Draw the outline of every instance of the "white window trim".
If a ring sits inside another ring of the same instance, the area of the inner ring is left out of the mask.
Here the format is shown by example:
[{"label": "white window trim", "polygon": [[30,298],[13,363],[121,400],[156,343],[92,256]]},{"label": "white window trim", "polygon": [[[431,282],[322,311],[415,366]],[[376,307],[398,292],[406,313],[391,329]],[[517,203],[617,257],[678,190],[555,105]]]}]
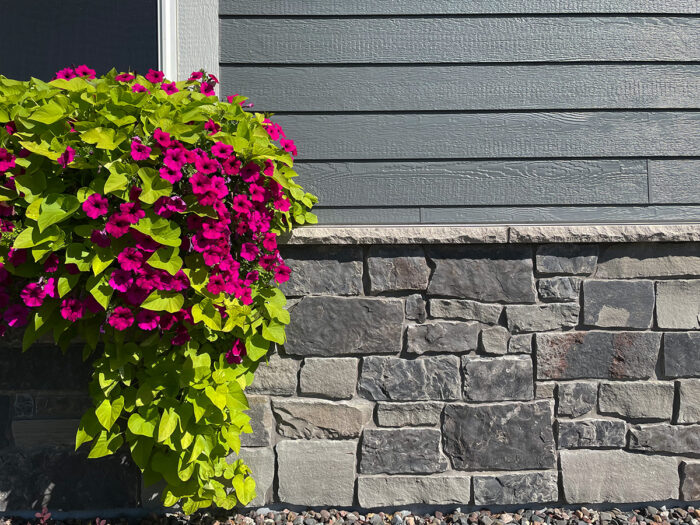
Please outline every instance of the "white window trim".
[{"label": "white window trim", "polygon": [[177,65],[178,56],[177,41],[177,0],[158,0],[158,45],[159,69],[165,73],[165,77],[172,80],[176,80],[178,76]]}]

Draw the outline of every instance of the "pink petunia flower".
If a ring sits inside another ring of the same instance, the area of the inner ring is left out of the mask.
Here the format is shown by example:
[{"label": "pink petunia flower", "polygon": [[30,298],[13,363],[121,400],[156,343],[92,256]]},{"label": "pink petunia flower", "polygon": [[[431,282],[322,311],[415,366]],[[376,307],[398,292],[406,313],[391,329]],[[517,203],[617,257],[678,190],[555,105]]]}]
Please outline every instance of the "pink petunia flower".
[{"label": "pink petunia flower", "polygon": [[151,148],[135,140],[131,144],[131,155],[134,160],[137,161],[145,160],[149,158],[151,152]]},{"label": "pink petunia flower", "polygon": [[201,80],[203,77],[203,73],[200,71],[195,71],[193,72],[192,72],[188,80],[189,81],[194,81]]},{"label": "pink petunia flower", "polygon": [[154,129],[153,138],[158,144],[161,148],[168,148],[171,143],[171,138],[169,133],[163,131],[159,128]]},{"label": "pink petunia flower", "polygon": [[274,272],[275,276],[275,280],[279,283],[283,283],[288,281],[291,273],[291,269],[287,266],[283,264],[276,267]]},{"label": "pink petunia flower", "polygon": [[102,230],[93,230],[90,237],[91,242],[96,245],[100,247],[105,248],[110,246],[110,240],[106,232]]},{"label": "pink petunia flower", "polygon": [[113,271],[109,281],[110,286],[115,290],[122,292],[126,292],[129,288],[133,282],[133,278],[130,273],[121,269],[117,269]]},{"label": "pink petunia flower", "polygon": [[134,321],[134,317],[132,311],[127,307],[121,306],[117,306],[114,310],[110,316],[108,321],[109,325],[119,331],[123,331],[133,325]]},{"label": "pink petunia flower", "polygon": [[108,220],[105,227],[105,231],[113,237],[118,238],[122,236],[128,232],[132,222],[127,214],[118,213],[111,216]]},{"label": "pink petunia flower", "polygon": [[246,195],[238,195],[234,196],[232,207],[235,212],[243,214],[250,212],[249,211],[252,207],[252,203],[248,199]]},{"label": "pink petunia flower", "polygon": [[198,171],[205,174],[211,174],[217,172],[219,168],[219,164],[216,160],[205,157],[200,157],[195,161],[195,165]]},{"label": "pink petunia flower", "polygon": [[4,125],[7,132],[7,133],[11,135],[17,132],[16,124],[12,121],[9,122]]},{"label": "pink petunia flower", "polygon": [[200,93],[201,93],[207,96],[213,96],[215,95],[214,86],[207,82],[203,82],[205,83],[200,84]]},{"label": "pink petunia flower", "polygon": [[57,296],[57,282],[55,278],[52,277],[47,279],[44,285],[44,290],[49,297],[53,298]]},{"label": "pink petunia flower", "polygon": [[281,139],[280,143],[282,148],[283,149],[288,152],[293,156],[297,156],[297,149],[295,145],[293,140],[289,139]]},{"label": "pink petunia flower", "polygon": [[223,275],[217,274],[210,277],[206,287],[209,292],[215,295],[217,295],[223,291],[225,287],[226,282]]},{"label": "pink petunia flower", "polygon": [[246,350],[244,342],[240,339],[237,339],[232,346],[232,348],[226,353],[225,358],[229,364],[240,364],[242,361],[242,357],[246,355]]},{"label": "pink petunia flower", "polygon": [[72,163],[75,157],[75,152],[72,147],[68,146],[65,151],[61,154],[57,160],[58,164],[64,168],[65,168],[71,163]]},{"label": "pink petunia flower", "polygon": [[283,212],[287,212],[291,207],[291,204],[289,200],[283,197],[279,198],[274,201],[274,208],[278,210]]},{"label": "pink petunia flower", "polygon": [[116,76],[115,79],[116,80],[120,82],[129,82],[135,79],[135,75],[128,73],[121,73]]},{"label": "pink petunia flower", "polygon": [[181,180],[183,175],[180,170],[173,169],[167,166],[164,166],[159,169],[159,173],[162,178],[167,181],[173,184]]},{"label": "pink petunia flower", "polygon": [[137,93],[150,92],[146,87],[140,84],[136,83],[131,87],[132,92]]},{"label": "pink petunia flower", "polygon": [[143,266],[144,260],[144,255],[136,249],[131,247],[127,247],[118,255],[117,259],[122,269],[126,271],[137,270]]},{"label": "pink petunia flower", "polygon": [[59,79],[64,79],[69,80],[76,77],[77,76],[75,71],[71,68],[64,68],[56,73],[56,78]]},{"label": "pink petunia flower", "polygon": [[234,150],[233,146],[225,144],[221,142],[216,142],[211,149],[212,155],[218,158],[223,159],[227,159],[231,155],[232,155]]},{"label": "pink petunia flower", "polygon": [[138,312],[136,318],[136,322],[138,327],[144,330],[153,330],[158,327],[159,320],[159,316],[156,312],[149,310],[142,310]]},{"label": "pink petunia flower", "polygon": [[241,169],[240,174],[241,178],[246,182],[250,183],[255,182],[259,179],[260,167],[253,161],[249,162]]},{"label": "pink petunia flower", "polygon": [[162,82],[164,79],[164,73],[161,71],[154,70],[149,68],[149,72],[144,77],[150,82],[154,84]]},{"label": "pink petunia flower", "polygon": [[267,233],[264,238],[263,243],[262,243],[264,248],[269,251],[274,251],[277,247],[277,238],[276,234],[272,233]]},{"label": "pink petunia flower", "polygon": [[248,261],[254,261],[259,254],[259,248],[253,243],[243,243],[240,250],[240,257]]},{"label": "pink petunia flower", "polygon": [[176,331],[176,335],[172,338],[171,343],[174,346],[180,346],[186,344],[191,338],[187,329],[183,326],[179,326]]},{"label": "pink petunia flower", "polygon": [[222,164],[223,171],[227,175],[235,175],[240,173],[242,162],[238,159],[232,156],[225,160]]},{"label": "pink petunia flower", "polygon": [[170,82],[172,83],[164,83],[161,85],[161,89],[167,93],[165,94],[171,95],[176,93],[180,91],[177,87],[175,82]]},{"label": "pink petunia flower", "polygon": [[263,174],[268,177],[273,177],[274,173],[275,166],[273,161],[270,159],[265,159],[264,163],[265,167],[263,171]]},{"label": "pink petunia flower", "polygon": [[211,135],[215,134],[221,130],[221,126],[217,123],[210,119],[205,123],[204,128],[205,130],[210,131],[209,135]]},{"label": "pink petunia flower", "polygon": [[164,161],[163,161],[166,166],[174,170],[179,170],[185,165],[187,161],[185,151],[179,148],[170,148],[166,150]]},{"label": "pink petunia flower", "polygon": [[88,217],[92,219],[96,219],[107,214],[109,209],[107,198],[95,192],[94,194],[90,195],[87,200],[83,202],[82,207]]},{"label": "pink petunia flower", "polygon": [[3,314],[3,320],[11,327],[20,327],[25,326],[28,322],[28,317],[30,312],[28,308],[20,304],[12,304],[7,308]]},{"label": "pink petunia flower", "polygon": [[17,267],[25,263],[27,256],[27,249],[17,249],[11,248],[8,253],[8,262],[14,266]]},{"label": "pink petunia flower", "polygon": [[0,173],[8,171],[16,166],[16,159],[14,155],[5,148],[0,148]]},{"label": "pink petunia flower", "polygon": [[83,64],[83,65],[76,67],[75,72],[78,76],[86,76],[91,79],[95,79],[96,77],[96,71]]},{"label": "pink petunia flower", "polygon": [[46,293],[44,289],[40,284],[36,283],[30,283],[25,286],[20,295],[26,306],[31,307],[38,307],[42,305],[45,297],[46,297]]},{"label": "pink petunia flower", "polygon": [[256,202],[265,202],[265,188],[254,183],[252,183],[249,187],[250,196],[250,200]]},{"label": "pink petunia flower", "polygon": [[65,299],[61,302],[60,313],[63,318],[74,323],[84,316],[84,307],[83,303],[76,299],[69,298],[71,299]]},{"label": "pink petunia flower", "polygon": [[99,313],[105,311],[101,304],[99,304],[95,298],[91,295],[87,295],[83,302],[84,308],[88,310],[89,312],[94,313]]},{"label": "pink petunia flower", "polygon": [[44,271],[47,273],[53,273],[57,271],[59,267],[59,258],[55,253],[51,253],[44,263]]}]

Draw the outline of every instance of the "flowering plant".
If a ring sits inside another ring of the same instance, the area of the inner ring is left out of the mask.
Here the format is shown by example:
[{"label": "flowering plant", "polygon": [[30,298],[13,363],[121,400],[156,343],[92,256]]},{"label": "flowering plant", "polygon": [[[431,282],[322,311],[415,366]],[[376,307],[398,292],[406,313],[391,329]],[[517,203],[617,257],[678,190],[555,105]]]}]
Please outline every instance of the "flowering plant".
[{"label": "flowering plant", "polygon": [[253,479],[243,461],[229,455],[240,451],[240,432],[251,432],[244,390],[272,342],[282,344],[289,319],[285,298],[277,286],[290,276],[277,248],[277,235],[299,224],[317,222],[310,209],[317,200],[293,182],[295,147],[277,123],[246,110],[245,97],[236,95],[221,103],[215,95],[216,77],[195,71],[187,81],[171,82],[158,70],[142,75],[112,71],[99,78],[87,66],[60,70],[53,81],[13,81],[0,75],[0,221],[6,251],[0,269],[0,329],[23,327],[23,350],[50,333],[65,352],[76,338],[85,341],[84,358],[93,360],[94,372],[90,387],[95,406],[81,418],[75,447],[90,443],[89,457],[102,457],[127,446],[147,485],[164,479],[163,503],[168,507],[180,501],[186,513],[215,504],[228,509],[255,496]]}]

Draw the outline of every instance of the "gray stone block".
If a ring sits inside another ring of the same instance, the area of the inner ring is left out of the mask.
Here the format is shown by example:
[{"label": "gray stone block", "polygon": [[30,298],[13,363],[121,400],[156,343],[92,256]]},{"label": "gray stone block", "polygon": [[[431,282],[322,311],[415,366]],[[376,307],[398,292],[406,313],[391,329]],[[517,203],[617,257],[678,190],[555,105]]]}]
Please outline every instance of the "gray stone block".
[{"label": "gray stone block", "polygon": [[436,321],[418,325],[411,325],[406,329],[407,340],[406,351],[410,354],[421,355],[427,353],[448,353],[452,354],[463,353],[477,349],[480,327],[477,322]]},{"label": "gray stone block", "polygon": [[509,340],[508,345],[508,354],[532,354],[532,346],[533,334],[519,334],[517,335],[512,335]]},{"label": "gray stone block", "polygon": [[655,301],[653,281],[644,280],[636,281],[613,280],[585,280],[583,284],[583,317],[585,325],[601,327],[615,327],[650,328],[652,321]]},{"label": "gray stone block", "polygon": [[562,482],[565,501],[570,504],[579,503],[621,503],[655,501],[678,498],[679,476],[676,458],[634,454],[618,450],[561,450],[560,455]]},{"label": "gray stone block", "polygon": [[688,501],[695,501],[700,500],[700,462],[696,461],[681,461],[681,499]]},{"label": "gray stone block", "polygon": [[273,488],[275,473],[275,455],[272,448],[266,447],[264,448],[241,448],[239,456],[231,453],[230,461],[237,459],[242,459],[252,472],[252,476],[256,483],[256,492],[257,496],[248,504],[248,507],[256,507],[271,503],[274,499]]},{"label": "gray stone block", "polygon": [[48,391],[63,390],[88,391],[87,387],[93,372],[91,360],[82,361],[82,347],[70,347],[65,354],[56,346],[48,344],[36,344],[32,346],[31,351],[22,352],[20,347],[12,347],[6,343],[0,355],[0,384],[4,390],[10,391],[33,390],[44,390]]},{"label": "gray stone block", "polygon": [[406,298],[405,307],[405,312],[406,318],[421,323],[425,322],[427,317],[426,302],[424,298],[419,294],[412,294]]},{"label": "gray stone block", "polygon": [[588,383],[580,382],[578,383],[560,383],[557,387],[557,416],[576,418],[588,413],[595,408],[597,400],[598,387],[597,383]]},{"label": "gray stone block", "polygon": [[612,332],[594,331],[588,332],[576,331],[576,332],[541,334],[536,334],[537,380],[594,378],[625,379],[648,379],[654,375],[660,346],[661,334],[648,332]]},{"label": "gray stone block", "polygon": [[661,277],[681,277],[691,275],[700,275],[700,243],[654,243],[620,244],[610,244],[602,247],[597,270],[596,277],[603,278],[638,278]]},{"label": "gray stone block", "polygon": [[462,366],[464,374],[464,396],[466,400],[477,401],[532,400],[534,396],[532,360],[530,356],[513,355],[500,357],[484,357],[462,356]]},{"label": "gray stone block", "polygon": [[251,417],[250,424],[253,430],[253,434],[240,434],[241,446],[246,447],[268,447],[271,443],[271,436],[273,425],[273,419],[269,399],[264,396],[248,396],[249,409],[245,412]]},{"label": "gray stone block", "polygon": [[547,301],[562,302],[577,301],[581,286],[582,279],[578,277],[562,276],[544,278],[537,280],[537,286],[539,295],[542,300]]},{"label": "gray stone block", "polygon": [[470,246],[444,246],[428,247],[428,255],[436,265],[428,289],[430,295],[446,296],[476,300],[484,302],[501,302],[534,303],[536,299],[532,262],[532,252],[528,246]]},{"label": "gray stone block", "polygon": [[688,424],[700,423],[700,379],[691,379],[679,381],[679,408],[677,418],[675,423]]},{"label": "gray stone block", "polygon": [[363,290],[362,276],[363,272],[363,257],[362,248],[358,246],[327,246],[301,247],[283,246],[281,251],[286,263],[292,269],[289,281],[281,285],[282,292],[289,296],[303,296],[312,294],[351,295],[360,295]]},{"label": "gray stone block", "polygon": [[684,333],[665,333],[663,337],[664,339],[664,350],[663,354],[664,368],[664,373],[666,377],[695,377],[700,376],[700,332],[688,332]]},{"label": "gray stone block", "polygon": [[[34,399],[32,394],[22,393],[16,393],[12,399],[11,414],[14,419],[28,419],[34,417],[35,412]],[[52,396],[44,396],[48,398]]]},{"label": "gray stone block", "polygon": [[673,412],[674,394],[674,384],[670,382],[657,383],[645,382],[623,382],[621,383],[601,383],[599,394],[599,411],[604,414],[609,414],[627,419],[645,419],[670,420]]},{"label": "gray stone block", "polygon": [[506,306],[506,315],[508,328],[512,333],[523,332],[536,332],[565,329],[574,327],[578,324],[579,310],[579,305],[576,303],[552,303],[550,304],[526,305],[510,305]]},{"label": "gray stone block", "polygon": [[503,355],[507,353],[510,334],[506,328],[501,326],[490,326],[482,329],[479,340],[479,348],[481,352],[489,354],[499,355]]},{"label": "gray stone block", "polygon": [[34,405],[35,417],[40,418],[68,418],[79,419],[84,415],[85,411],[93,406],[93,402],[87,391],[84,393],[68,394],[64,395],[56,394],[36,394],[34,397]]},{"label": "gray stone block", "polygon": [[356,467],[357,441],[311,440],[291,440],[278,443],[276,449],[278,468],[278,487],[277,500],[290,504],[321,506],[333,505],[342,506],[349,506],[353,505]]},{"label": "gray stone block", "polygon": [[76,438],[76,434],[79,424],[79,420],[75,419],[58,419],[54,420],[46,419],[33,419],[31,420],[17,420],[12,422],[12,432],[14,445],[19,448],[31,448],[49,446],[60,446],[72,448],[75,446]]},{"label": "gray stone block", "polygon": [[369,509],[378,507],[419,504],[435,505],[464,504],[470,501],[471,475],[451,474],[427,476],[359,476],[358,481],[358,498],[360,507]]},{"label": "gray stone block", "polygon": [[377,245],[370,247],[367,262],[371,293],[376,293],[426,289],[430,275],[430,271],[423,248],[419,246],[388,246]]},{"label": "gray stone block", "polygon": [[300,365],[300,361],[286,357],[283,357],[279,354],[270,354],[268,363],[261,361],[255,373],[253,383],[246,388],[246,393],[285,396],[295,395],[297,390],[297,378]]},{"label": "gray stone block", "polygon": [[377,299],[312,296],[303,298],[294,310],[291,321],[287,328],[287,342],[284,348],[289,355],[335,357],[345,355],[355,355],[400,353],[404,314],[404,303],[399,299]]},{"label": "gray stone block", "polygon": [[664,423],[660,424],[638,425],[632,427],[630,431],[629,449],[648,452],[658,452],[682,455],[696,455],[700,449],[700,425],[672,425]]},{"label": "gray stone block", "polygon": [[420,426],[434,426],[439,424],[443,406],[443,403],[435,402],[406,402],[402,403],[378,403],[376,409],[376,418],[378,426],[391,427]]},{"label": "gray stone block", "polygon": [[0,450],[10,446],[12,442],[11,427],[11,406],[10,402],[11,400],[10,396],[0,396]]},{"label": "gray stone block", "polygon": [[564,274],[565,275],[590,275],[595,269],[598,256],[598,245],[571,244],[551,244],[539,246],[536,253],[536,264],[537,272],[544,275]]},{"label": "gray stone block", "polygon": [[365,401],[342,402],[311,399],[273,399],[272,405],[277,423],[277,431],[280,436],[295,439],[346,439],[359,437],[365,424],[371,419],[372,411],[372,405]]},{"label": "gray stone block", "polygon": [[503,306],[498,304],[486,304],[471,300],[449,299],[429,299],[429,305],[430,315],[435,318],[441,318],[478,321],[485,324],[497,324],[503,310]]},{"label": "gray stone block", "polygon": [[378,401],[415,401],[426,400],[445,401],[461,399],[461,379],[459,367],[460,363],[458,356],[440,356],[422,357],[412,360],[391,357],[373,356],[364,358],[363,362],[358,391],[365,398]]},{"label": "gray stone block", "polygon": [[520,504],[553,502],[558,500],[557,471],[536,472],[481,476],[474,476],[474,505],[499,505]]},{"label": "gray stone block", "polygon": [[321,396],[333,399],[351,399],[355,393],[357,381],[359,360],[355,358],[305,358],[300,373],[300,390],[302,394],[307,394]]},{"label": "gray stone block", "polygon": [[445,453],[450,459],[454,468],[458,470],[501,470],[552,469],[556,465],[550,403],[545,401],[526,402],[485,405],[447,405],[444,410],[443,423],[443,445]]},{"label": "gray stone block", "polygon": [[366,429],[363,434],[361,446],[360,474],[430,474],[446,471],[448,465],[446,460],[440,451],[441,432],[436,429]]},{"label": "gray stone block", "polygon": [[660,328],[667,329],[700,329],[700,279],[695,280],[683,280],[661,281],[657,283],[657,295],[656,299],[657,305],[657,323]]},{"label": "gray stone block", "polygon": [[623,421],[598,419],[586,419],[573,421],[561,420],[558,421],[558,447],[567,449],[582,448],[604,448],[608,447],[623,448],[626,443],[626,425]]},{"label": "gray stone block", "polygon": [[535,381],[535,399],[540,400],[555,401],[555,395],[556,383],[549,381]]}]

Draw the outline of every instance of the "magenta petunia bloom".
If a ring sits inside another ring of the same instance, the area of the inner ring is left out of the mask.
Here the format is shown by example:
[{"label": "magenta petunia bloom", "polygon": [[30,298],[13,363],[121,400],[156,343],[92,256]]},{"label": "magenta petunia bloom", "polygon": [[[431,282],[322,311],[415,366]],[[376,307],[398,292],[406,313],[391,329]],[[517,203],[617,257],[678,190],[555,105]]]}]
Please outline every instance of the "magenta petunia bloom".
[{"label": "magenta petunia bloom", "polygon": [[280,143],[282,148],[293,156],[297,156],[297,149],[295,145],[293,140],[289,139],[281,139]]},{"label": "magenta petunia bloom", "polygon": [[161,85],[161,89],[167,93],[165,94],[171,95],[176,93],[180,91],[177,87],[175,82],[170,82],[172,83],[164,83]]},{"label": "magenta petunia bloom", "polygon": [[14,155],[5,148],[0,148],[0,173],[8,171],[16,166],[16,159]]},{"label": "magenta petunia bloom", "polygon": [[259,179],[260,167],[253,161],[249,162],[241,169],[240,174],[241,178],[246,182],[250,183],[255,182]]},{"label": "magenta petunia bloom", "polygon": [[221,142],[216,142],[211,149],[212,154],[216,157],[222,159],[226,159],[232,154],[234,150],[233,146],[225,144]]},{"label": "magenta petunia bloom", "polygon": [[128,73],[121,73],[115,77],[115,81],[116,80],[120,82],[129,82],[135,79],[135,75]]},{"label": "magenta petunia bloom", "polygon": [[291,270],[287,265],[281,264],[275,268],[275,280],[279,283],[283,283],[288,281],[290,277]]},{"label": "magenta petunia bloom", "polygon": [[13,266],[18,267],[26,262],[27,254],[27,250],[23,249],[17,249],[11,248],[8,253],[8,260]]},{"label": "magenta petunia bloom", "polygon": [[82,318],[84,314],[84,307],[83,303],[76,299],[64,299],[61,303],[60,312],[61,316],[68,321],[75,322]]},{"label": "magenta petunia bloom", "polygon": [[246,350],[244,342],[240,339],[237,339],[232,346],[232,348],[226,353],[225,358],[229,364],[240,364],[242,361],[242,357],[246,355]]},{"label": "magenta petunia bloom", "polygon": [[87,295],[83,302],[85,309],[92,313],[99,313],[104,311],[104,308],[97,301],[92,295]]},{"label": "magenta petunia bloom", "polygon": [[159,127],[154,130],[153,137],[158,144],[161,148],[167,148],[170,146],[171,142],[170,134],[161,130]]},{"label": "magenta petunia bloom", "polygon": [[265,190],[262,186],[252,183],[249,187],[250,196],[250,200],[254,202],[265,202]]},{"label": "magenta petunia bloom", "polygon": [[206,122],[203,128],[211,133],[208,134],[211,135],[215,134],[221,130],[221,126],[215,122],[211,119]]},{"label": "magenta petunia bloom", "polygon": [[253,243],[243,243],[241,247],[240,254],[242,258],[248,261],[252,261],[256,259],[259,253],[259,248]]},{"label": "magenta petunia bloom", "polygon": [[173,169],[167,166],[164,166],[159,169],[159,173],[162,178],[167,181],[173,184],[181,180],[183,176],[181,170]]},{"label": "magenta petunia bloom", "polygon": [[53,273],[57,271],[59,267],[59,258],[55,253],[51,253],[44,263],[44,271],[47,273]]},{"label": "magenta petunia bloom", "polygon": [[164,79],[164,73],[161,71],[154,70],[149,68],[149,72],[144,77],[150,82],[155,84],[158,83],[162,82]]},{"label": "magenta petunia bloom", "polygon": [[129,288],[133,282],[133,278],[129,272],[119,269],[113,271],[109,281],[109,285],[114,289],[121,292],[126,292]]},{"label": "magenta petunia bloom", "polygon": [[132,92],[137,93],[141,93],[148,92],[150,93],[148,89],[144,86],[140,84],[137,83],[132,86]]},{"label": "magenta petunia bloom", "polygon": [[203,73],[200,71],[195,71],[193,72],[192,72],[188,80],[189,81],[194,81],[201,80],[203,77]]},{"label": "magenta petunia bloom", "polygon": [[20,295],[26,306],[31,307],[38,307],[42,305],[45,297],[47,295],[42,285],[35,283],[30,283],[25,286]]},{"label": "magenta petunia bloom", "polygon": [[291,206],[291,204],[289,200],[285,198],[279,198],[274,201],[274,208],[280,211],[285,212],[289,210]]},{"label": "magenta petunia bloom", "polygon": [[121,306],[117,306],[114,310],[110,316],[108,321],[109,325],[119,331],[123,331],[133,325],[134,321],[134,317],[132,311],[127,307]]},{"label": "magenta petunia bloom", "polygon": [[53,298],[57,296],[57,292],[56,285],[57,287],[57,282],[55,278],[52,277],[47,279],[44,285],[44,290],[46,293],[46,295]]},{"label": "magenta petunia bloom", "polygon": [[64,68],[56,73],[56,78],[59,79],[64,79],[69,80],[76,77],[77,76],[75,71],[71,68]]},{"label": "magenta petunia bloom", "polygon": [[17,132],[16,124],[12,121],[6,123],[5,126],[6,131],[11,135]]},{"label": "magenta petunia bloom", "polygon": [[90,237],[91,242],[100,247],[105,248],[110,246],[110,241],[109,237],[105,231],[101,230],[93,230]]},{"label": "magenta petunia bloom", "polygon": [[31,310],[20,304],[12,304],[7,308],[3,314],[3,320],[11,327],[20,327],[25,326],[28,322],[28,317]]},{"label": "magenta petunia bloom", "polygon": [[82,207],[88,217],[92,219],[96,219],[107,214],[108,212],[108,199],[97,193],[94,194],[90,195],[87,200],[83,202]]},{"label": "magenta petunia bloom", "polygon": [[144,261],[144,255],[136,249],[131,247],[127,247],[118,255],[117,259],[122,269],[128,271],[140,269],[143,265]]},{"label": "magenta petunia bloom", "polygon": [[138,327],[144,330],[153,330],[158,327],[159,320],[159,316],[156,312],[149,310],[142,310],[138,312],[136,318],[136,322]]},{"label": "magenta petunia bloom", "polygon": [[191,338],[187,329],[183,326],[178,326],[175,337],[172,338],[171,343],[174,346],[180,346],[186,344]]},{"label": "magenta petunia bloom", "polygon": [[174,170],[180,170],[187,162],[186,155],[184,150],[179,148],[170,148],[165,151],[164,165]]},{"label": "magenta petunia bloom", "polygon": [[252,204],[245,195],[239,195],[234,196],[232,207],[235,212],[243,214],[247,214],[252,207]]},{"label": "magenta petunia bloom", "polygon": [[206,287],[209,292],[215,295],[217,295],[223,291],[225,287],[226,282],[223,275],[217,274],[210,277]]},{"label": "magenta petunia bloom", "polygon": [[199,157],[195,162],[195,166],[199,172],[206,174],[212,174],[218,171],[220,165],[216,160],[205,157]]},{"label": "magenta petunia bloom", "polygon": [[214,88],[213,85],[207,82],[205,82],[200,85],[200,93],[201,93],[207,96],[214,96],[215,94]]},{"label": "magenta petunia bloom", "polygon": [[264,248],[269,251],[274,251],[277,247],[277,238],[276,234],[272,233],[267,233],[264,238],[262,243]]},{"label": "magenta petunia bloom", "polygon": [[91,79],[95,79],[96,77],[96,71],[83,64],[77,67],[76,66],[75,73],[79,76],[86,76]]},{"label": "magenta petunia bloom", "polygon": [[105,231],[113,237],[118,238],[122,236],[128,232],[130,227],[132,223],[128,215],[120,213],[111,216],[108,220],[105,227]]},{"label": "magenta petunia bloom", "polygon": [[264,175],[268,177],[273,177],[275,168],[274,163],[271,159],[265,159],[264,163],[265,167],[263,171]]},{"label": "magenta petunia bloom", "polygon": [[65,151],[61,154],[57,160],[58,164],[64,168],[65,168],[71,163],[72,163],[75,157],[75,152],[72,147],[68,146]]},{"label": "magenta petunia bloom", "polygon": [[227,175],[235,175],[240,173],[242,162],[234,157],[230,157],[222,163],[223,172]]},{"label": "magenta petunia bloom", "polygon": [[134,160],[137,161],[145,160],[149,158],[151,152],[151,148],[135,140],[131,144],[131,155]]}]

